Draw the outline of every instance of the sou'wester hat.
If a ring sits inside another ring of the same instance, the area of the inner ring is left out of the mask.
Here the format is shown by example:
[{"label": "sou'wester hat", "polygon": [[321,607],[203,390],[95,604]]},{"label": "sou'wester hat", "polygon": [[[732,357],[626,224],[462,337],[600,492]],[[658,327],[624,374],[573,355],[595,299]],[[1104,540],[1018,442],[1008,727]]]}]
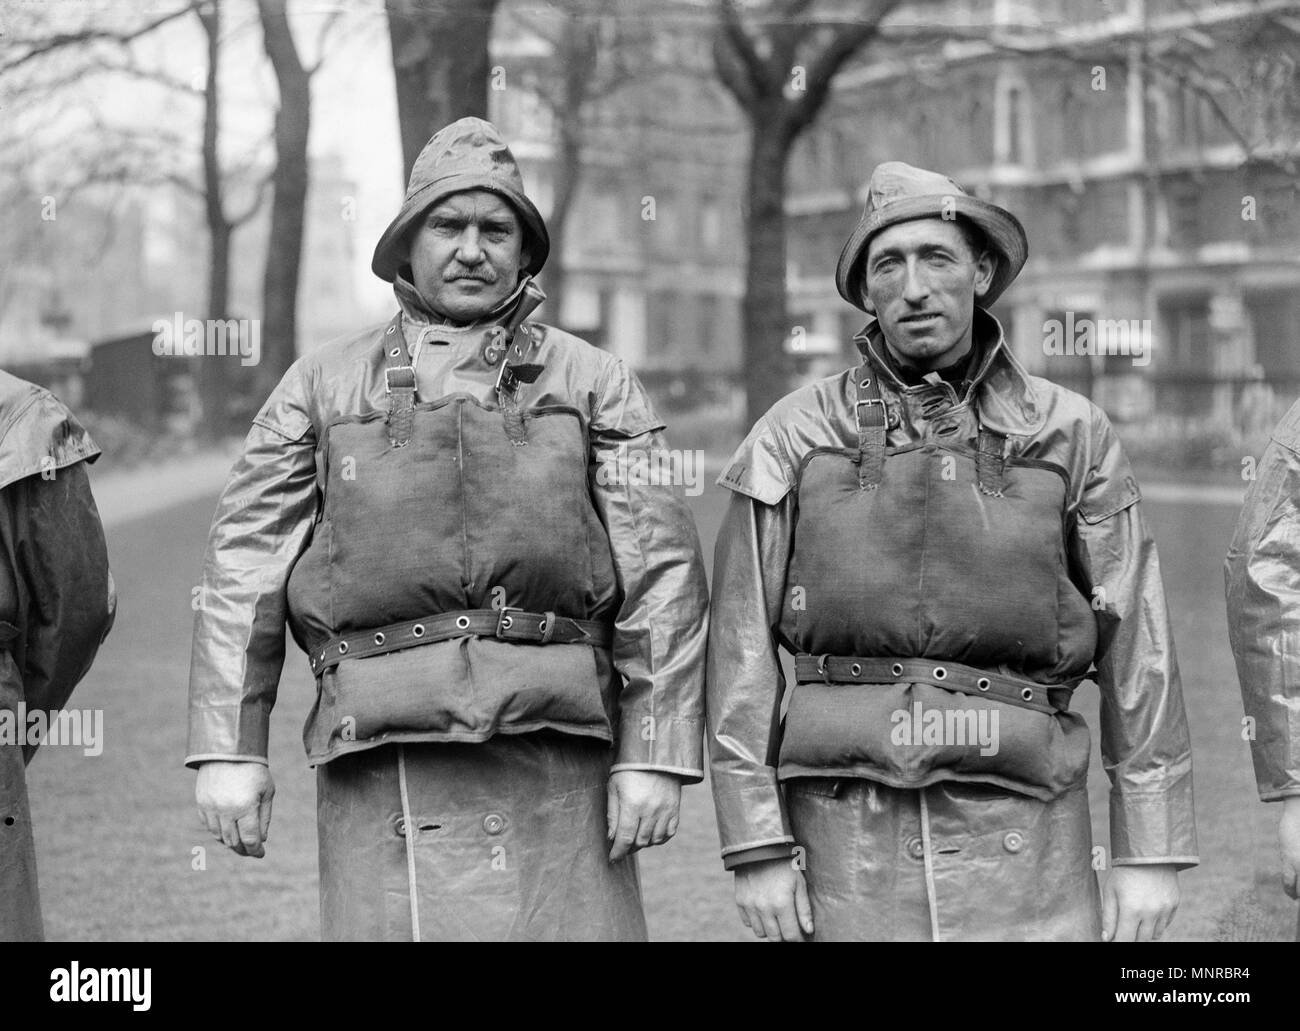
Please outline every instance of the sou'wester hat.
[{"label": "sou'wester hat", "polygon": [[905,221],[934,217],[946,218],[963,217],[981,230],[998,262],[987,292],[977,301],[983,308],[991,305],[1020,272],[1028,256],[1026,234],[1019,220],[1007,210],[969,194],[947,176],[891,160],[877,166],[870,177],[863,216],[842,250],[836,268],[836,286],[841,296],[852,305],[865,311],[863,292],[863,264],[871,238],[885,228]]},{"label": "sou'wester hat", "polygon": [[428,209],[451,194],[472,190],[486,190],[499,195],[511,204],[520,219],[530,258],[524,271],[531,276],[540,272],[549,252],[549,238],[542,216],[525,192],[518,164],[495,125],[478,118],[464,117],[442,128],[428,141],[414,162],[402,207],[378,241],[372,261],[372,270],[379,278],[392,282],[402,266],[409,261],[408,236]]}]

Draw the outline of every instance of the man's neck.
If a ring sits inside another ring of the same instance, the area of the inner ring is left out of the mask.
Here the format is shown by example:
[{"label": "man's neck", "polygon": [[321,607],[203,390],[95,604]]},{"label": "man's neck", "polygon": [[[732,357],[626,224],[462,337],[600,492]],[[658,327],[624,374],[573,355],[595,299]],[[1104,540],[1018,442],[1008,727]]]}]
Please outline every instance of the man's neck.
[{"label": "man's neck", "polygon": [[973,345],[971,337],[967,336],[963,347],[955,348],[934,360],[923,365],[910,362],[902,356],[885,340],[885,357],[901,381],[910,386],[921,385],[928,373],[934,372],[943,380],[955,385],[970,377],[977,350]]}]

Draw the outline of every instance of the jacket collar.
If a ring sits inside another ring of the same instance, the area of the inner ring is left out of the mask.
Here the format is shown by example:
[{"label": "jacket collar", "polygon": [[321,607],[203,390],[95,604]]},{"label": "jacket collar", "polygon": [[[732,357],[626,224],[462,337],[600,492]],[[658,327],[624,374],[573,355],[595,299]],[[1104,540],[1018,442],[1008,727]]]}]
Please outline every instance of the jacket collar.
[{"label": "jacket collar", "polygon": [[[982,307],[975,306],[973,322],[973,339],[982,356],[971,379],[968,394],[962,401],[975,397],[982,425],[995,432],[1007,435],[1030,435],[1042,429],[1046,415],[1029,375],[1007,344],[1002,326],[994,316]],[[884,381],[896,391],[908,390],[884,358],[885,344],[878,320],[872,317],[854,338],[855,344],[866,359],[883,372]]]},{"label": "jacket collar", "polygon": [[530,277],[523,275],[514,291],[491,311],[473,323],[465,324],[452,323],[430,310],[417,290],[406,274],[406,266],[395,275],[393,284],[394,294],[405,319],[422,326],[435,325],[445,326],[448,330],[478,330],[507,323],[524,296]]}]

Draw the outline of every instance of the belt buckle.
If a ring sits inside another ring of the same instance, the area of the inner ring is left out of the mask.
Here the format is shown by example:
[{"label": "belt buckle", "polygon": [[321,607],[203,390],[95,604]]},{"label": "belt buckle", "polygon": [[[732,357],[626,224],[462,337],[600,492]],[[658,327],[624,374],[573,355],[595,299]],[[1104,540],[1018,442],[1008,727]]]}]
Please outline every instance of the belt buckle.
[{"label": "belt buckle", "polygon": [[514,621],[513,617],[509,613],[512,611],[521,613],[525,610],[517,607],[503,606],[498,612],[497,627],[496,625],[495,636],[500,639],[506,639],[506,635],[505,631],[509,631],[513,627]]}]

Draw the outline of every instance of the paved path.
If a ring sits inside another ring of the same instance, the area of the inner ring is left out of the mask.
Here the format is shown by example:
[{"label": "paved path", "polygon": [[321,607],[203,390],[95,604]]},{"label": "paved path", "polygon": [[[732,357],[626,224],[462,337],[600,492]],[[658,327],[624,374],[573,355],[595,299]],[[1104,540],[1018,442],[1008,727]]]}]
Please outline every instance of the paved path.
[{"label": "paved path", "polygon": [[103,522],[110,527],[202,497],[219,492],[242,446],[242,441],[233,440],[192,454],[156,462],[148,462],[126,469],[115,467],[108,457],[101,457],[89,467],[92,487]]}]

